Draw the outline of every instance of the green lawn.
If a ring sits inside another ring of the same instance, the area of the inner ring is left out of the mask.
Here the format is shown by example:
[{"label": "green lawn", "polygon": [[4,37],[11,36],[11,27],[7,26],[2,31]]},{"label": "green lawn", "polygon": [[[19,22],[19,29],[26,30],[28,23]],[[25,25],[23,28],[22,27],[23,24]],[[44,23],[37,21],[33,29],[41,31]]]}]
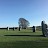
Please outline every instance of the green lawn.
[{"label": "green lawn", "polygon": [[24,31],[24,29],[20,31],[16,30],[15,31],[11,30],[7,31],[8,30],[0,30],[0,48],[48,48],[48,38],[46,37],[41,36],[42,34],[42,32],[41,31],[31,32],[33,31],[28,29],[28,30],[25,29]]}]

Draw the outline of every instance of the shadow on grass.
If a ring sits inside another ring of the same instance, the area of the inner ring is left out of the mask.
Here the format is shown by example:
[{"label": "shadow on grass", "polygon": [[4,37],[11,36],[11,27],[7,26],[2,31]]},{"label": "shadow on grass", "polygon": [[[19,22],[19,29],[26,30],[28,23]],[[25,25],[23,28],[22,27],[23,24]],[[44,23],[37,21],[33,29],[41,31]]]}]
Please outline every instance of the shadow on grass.
[{"label": "shadow on grass", "polygon": [[43,35],[3,35],[6,36],[24,36],[35,37],[43,37]]}]

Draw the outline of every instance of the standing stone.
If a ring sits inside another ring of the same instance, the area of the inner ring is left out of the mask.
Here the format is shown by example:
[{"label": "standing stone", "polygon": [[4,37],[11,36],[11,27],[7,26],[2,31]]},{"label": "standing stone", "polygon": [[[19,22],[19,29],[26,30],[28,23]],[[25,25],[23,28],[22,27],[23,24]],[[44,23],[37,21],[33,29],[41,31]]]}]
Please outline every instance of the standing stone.
[{"label": "standing stone", "polygon": [[15,29],[15,27],[13,27],[13,32]]},{"label": "standing stone", "polygon": [[35,30],[35,26],[31,27],[33,28],[33,32],[35,32],[36,28]]},{"label": "standing stone", "polygon": [[35,30],[36,32],[36,28],[35,26]]},{"label": "standing stone", "polygon": [[47,24],[45,24],[45,21],[43,21],[41,22],[42,30],[43,36],[47,36]]},{"label": "standing stone", "polygon": [[47,24],[45,24],[45,36],[48,37],[48,31]]},{"label": "standing stone", "polygon": [[19,32],[21,29],[21,27],[19,27]]},{"label": "standing stone", "polygon": [[7,30],[9,30],[9,27],[7,27]]}]

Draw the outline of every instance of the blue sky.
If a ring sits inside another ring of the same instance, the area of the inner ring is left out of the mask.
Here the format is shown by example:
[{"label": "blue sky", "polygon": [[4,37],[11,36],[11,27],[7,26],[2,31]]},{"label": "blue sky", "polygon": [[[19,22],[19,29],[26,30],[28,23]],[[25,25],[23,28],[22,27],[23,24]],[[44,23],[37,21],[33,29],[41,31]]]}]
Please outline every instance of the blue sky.
[{"label": "blue sky", "polygon": [[45,20],[48,25],[48,0],[0,0],[0,27],[5,27],[10,26],[8,27],[18,26],[18,20],[19,18],[23,18],[27,19],[30,23],[30,26],[34,26],[33,25],[37,26],[41,25],[41,21],[44,20]]}]

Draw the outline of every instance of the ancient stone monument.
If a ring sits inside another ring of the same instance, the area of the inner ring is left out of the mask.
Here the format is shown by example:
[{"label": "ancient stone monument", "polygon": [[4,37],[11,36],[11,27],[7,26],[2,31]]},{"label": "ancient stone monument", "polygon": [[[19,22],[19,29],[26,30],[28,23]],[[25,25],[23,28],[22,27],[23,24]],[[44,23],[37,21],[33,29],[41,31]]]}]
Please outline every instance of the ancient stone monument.
[{"label": "ancient stone monument", "polygon": [[42,30],[43,36],[48,37],[48,27],[46,23],[45,25],[45,21],[43,21],[41,22]]},{"label": "ancient stone monument", "polygon": [[9,27],[7,27],[7,30],[9,30]]},{"label": "ancient stone monument", "polygon": [[13,32],[15,29],[15,27],[13,27]]},{"label": "ancient stone monument", "polygon": [[19,27],[19,32],[21,29],[21,27]]},{"label": "ancient stone monument", "polygon": [[36,29],[34,25],[32,28],[34,33]]}]

